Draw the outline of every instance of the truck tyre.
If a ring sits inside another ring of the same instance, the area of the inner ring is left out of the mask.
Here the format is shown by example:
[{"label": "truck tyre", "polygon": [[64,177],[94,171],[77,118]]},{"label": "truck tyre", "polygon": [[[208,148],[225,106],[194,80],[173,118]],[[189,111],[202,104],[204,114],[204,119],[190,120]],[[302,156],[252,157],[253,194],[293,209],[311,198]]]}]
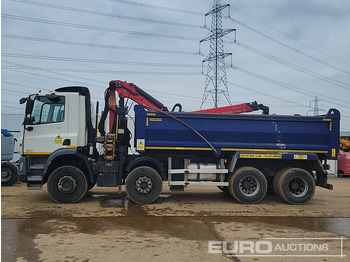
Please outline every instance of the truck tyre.
[{"label": "truck tyre", "polygon": [[237,169],[234,173],[230,175],[229,180],[229,185],[228,189],[230,194],[238,201],[242,203],[257,203],[261,201],[266,194],[268,185],[267,186],[267,181],[265,177],[262,172],[255,168],[251,167],[242,167]]},{"label": "truck tyre", "polygon": [[140,204],[148,204],[154,202],[159,196],[162,190],[162,179],[157,171],[150,167],[143,166],[135,169],[130,172],[127,177],[125,182],[126,190],[128,197],[134,202]]},{"label": "truck tyre", "polygon": [[2,162],[1,165],[1,185],[4,186],[8,186],[12,185],[17,182],[18,178],[18,170],[16,166],[10,162]]},{"label": "truck tyre", "polygon": [[48,179],[47,186],[50,197],[55,201],[59,203],[73,203],[77,202],[86,194],[88,187],[87,179],[82,171],[76,167],[67,165],[68,166],[63,166],[58,168],[52,172]]},{"label": "truck tyre", "polygon": [[279,195],[278,187],[277,186],[277,182],[282,173],[289,169],[290,168],[284,168],[282,169],[276,173],[276,174],[273,178],[272,184],[273,190],[276,195]]},{"label": "truck tyre", "polygon": [[291,168],[284,171],[279,177],[277,181],[277,186],[276,184],[278,194],[283,200],[290,204],[301,204],[305,203],[310,200],[313,196],[315,192],[315,181],[313,177],[312,177],[310,173],[303,169],[297,168]]}]

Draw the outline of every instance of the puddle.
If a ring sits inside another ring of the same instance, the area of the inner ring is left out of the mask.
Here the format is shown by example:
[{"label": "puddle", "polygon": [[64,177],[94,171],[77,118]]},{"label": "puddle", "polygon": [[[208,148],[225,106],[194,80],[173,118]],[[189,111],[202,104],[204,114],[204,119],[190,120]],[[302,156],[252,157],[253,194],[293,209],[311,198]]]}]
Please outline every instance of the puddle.
[{"label": "puddle", "polygon": [[[286,232],[292,232],[297,229],[307,232],[324,232],[333,233],[345,237],[350,237],[350,218],[334,217],[293,217],[223,216],[208,216],[197,212],[194,216],[155,216],[151,216],[144,210],[144,206],[134,203],[124,194],[91,194],[90,197],[104,208],[119,212],[119,216],[102,217],[97,216],[83,217],[70,217],[65,213],[41,210],[36,210],[29,218],[21,219],[10,219],[2,218],[1,261],[39,261],[41,252],[42,252],[35,241],[38,235],[47,235],[52,238],[65,239],[66,235],[77,234],[85,239],[94,239],[106,232],[114,232],[117,236],[120,231],[125,235],[124,231],[139,235],[140,239],[146,238],[151,234],[160,236],[166,239],[173,238],[184,240],[206,241],[215,240],[222,240],[219,232],[215,230],[215,223],[241,223],[268,230],[278,226],[286,227]],[[172,195],[162,194],[154,204],[160,203]],[[242,227],[239,231],[245,231]],[[121,211],[124,215],[120,217]]]},{"label": "puddle", "polygon": [[2,219],[1,226],[1,261],[12,262],[21,261],[16,258],[24,257],[24,261],[39,261],[39,256],[41,251],[35,248],[34,238],[37,233],[35,227],[35,218],[30,225],[23,223],[26,220],[12,219]]},{"label": "puddle", "polygon": [[165,194],[161,194],[160,193],[159,198],[163,198],[166,199],[170,197],[172,195]]},{"label": "puddle", "polygon": [[[103,208],[121,208],[123,212],[126,216],[147,216],[147,212],[142,210],[142,205],[133,202],[127,197],[129,196],[120,195],[115,196],[117,195],[110,196],[112,195],[92,194],[94,195],[90,195],[94,198],[99,198],[100,204]],[[168,198],[172,195],[165,194],[161,194],[155,203],[159,203],[163,200]]]},{"label": "puddle", "polygon": [[122,208],[125,210],[128,210],[131,202],[128,197],[124,197],[114,198],[107,197],[102,200],[100,200],[100,203],[102,207],[107,208],[111,207]]},{"label": "puddle", "polygon": [[[64,218],[60,217],[55,219],[51,218],[17,219],[2,219],[2,250],[1,255],[2,261],[10,262],[15,261],[40,261],[40,254],[47,251],[41,246],[37,246],[36,240],[39,234],[41,239],[46,235],[48,237],[58,239],[57,246],[66,242],[66,237],[79,235],[84,241],[98,239],[106,232],[114,232],[117,236],[119,231],[124,239],[126,232],[130,232],[130,236],[138,235],[140,239],[147,238],[152,235],[163,237],[166,239],[173,238],[184,240],[203,240],[208,241],[216,238],[212,230],[205,225],[202,218],[184,217],[153,217],[145,216],[140,208],[140,205],[132,205],[127,211],[136,216],[110,217],[88,217],[74,218],[70,217]],[[100,243],[103,247],[110,245],[109,240],[103,243],[103,237]],[[59,247],[64,249],[64,246]]]},{"label": "puddle", "polygon": [[94,198],[108,197],[108,195],[98,194],[91,194],[90,196]]},{"label": "puddle", "polygon": [[200,215],[191,217],[172,216],[150,216],[143,210],[141,205],[134,204],[125,197],[121,198],[111,198],[100,199],[104,205],[125,210],[125,216],[111,217],[59,217],[55,218],[49,217],[18,219],[2,219],[2,240],[1,255],[2,261],[18,261],[19,258],[23,258],[23,261],[39,261],[39,257],[42,251],[38,249],[34,241],[38,235],[47,235],[64,239],[66,234],[79,234],[86,239],[92,239],[97,238],[106,231],[127,231],[133,234],[137,233],[141,238],[148,237],[150,233],[166,238],[175,238],[183,240],[210,241],[211,240],[220,239],[220,235],[215,229],[215,223],[232,223],[236,222],[248,224],[254,224],[254,227],[260,227],[267,230],[276,226],[282,226],[287,228],[286,231],[293,232],[293,229],[300,229],[306,232],[327,232],[336,234],[345,237],[350,237],[350,218],[331,218],[295,217],[201,217]]},{"label": "puddle", "polygon": [[294,228],[310,231],[319,232],[327,232],[337,234],[346,237],[350,237],[350,218],[326,217],[217,217],[218,222],[232,222],[251,223],[255,223],[268,224],[269,227],[276,225],[285,227]]}]

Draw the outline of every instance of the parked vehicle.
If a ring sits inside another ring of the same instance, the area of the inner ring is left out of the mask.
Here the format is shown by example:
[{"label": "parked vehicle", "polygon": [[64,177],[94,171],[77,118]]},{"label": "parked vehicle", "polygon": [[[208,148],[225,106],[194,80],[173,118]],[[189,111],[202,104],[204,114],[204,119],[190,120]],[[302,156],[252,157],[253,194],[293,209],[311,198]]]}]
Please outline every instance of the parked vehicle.
[{"label": "parked vehicle", "polygon": [[350,148],[350,137],[348,136],[344,136],[340,137],[340,149],[346,152],[349,152]]},{"label": "parked vehicle", "polygon": [[[47,189],[52,199],[61,203],[73,203],[78,201],[96,184],[101,187],[116,187],[124,185],[129,198],[136,203],[146,204],[155,201],[162,191],[163,181],[167,181],[171,190],[182,190],[191,185],[208,185],[220,187],[241,203],[257,203],[263,199],[270,184],[276,193],[287,202],[293,204],[305,203],[313,197],[316,186],[332,189],[332,185],[327,183],[327,159],[337,159],[339,148],[339,130],[340,112],[331,108],[325,116],[289,116],[269,115],[266,107],[262,105],[255,109],[251,102],[237,108],[243,108],[243,112],[249,112],[260,109],[265,113],[261,115],[241,114],[232,114],[237,105],[229,109],[216,108],[208,111],[186,112],[174,112],[176,108],[181,109],[181,105],[176,105],[171,112],[161,103],[134,84],[115,80],[110,82],[105,94],[105,106],[99,122],[92,121],[90,93],[86,87],[72,87],[60,88],[48,94],[37,93],[20,100],[26,105],[22,134],[19,144],[19,150],[22,155],[20,161],[20,180],[27,183],[28,189],[42,189],[43,184],[47,183]],[[138,154],[128,154],[132,134],[127,127],[127,116],[129,109],[126,104],[129,99],[135,101],[134,145]],[[103,146],[103,152],[99,153],[97,145]],[[109,116],[109,129],[106,124]]]},{"label": "parked vehicle", "polygon": [[15,140],[14,136],[5,129],[1,129],[1,185],[4,186],[9,186],[13,184],[18,181],[18,169],[16,165],[11,162],[9,162],[13,159]]},{"label": "parked vehicle", "polygon": [[345,152],[341,151],[338,157],[338,174],[341,176],[350,176],[350,153]]}]

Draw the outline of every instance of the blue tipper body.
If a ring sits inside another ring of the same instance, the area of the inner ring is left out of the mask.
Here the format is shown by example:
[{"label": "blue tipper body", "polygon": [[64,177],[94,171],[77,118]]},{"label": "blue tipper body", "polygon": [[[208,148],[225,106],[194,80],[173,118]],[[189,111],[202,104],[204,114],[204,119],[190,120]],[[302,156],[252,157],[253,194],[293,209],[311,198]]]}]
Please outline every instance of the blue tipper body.
[{"label": "blue tipper body", "polygon": [[180,112],[181,113],[147,111],[141,106],[135,106],[136,123],[135,128],[135,144],[139,153],[151,150],[213,150],[209,143],[220,153],[226,151],[281,153],[323,154],[328,159],[336,159],[339,147],[340,112],[335,109],[330,109],[326,115],[318,116],[292,116],[239,114],[235,115],[221,114],[211,114]]}]

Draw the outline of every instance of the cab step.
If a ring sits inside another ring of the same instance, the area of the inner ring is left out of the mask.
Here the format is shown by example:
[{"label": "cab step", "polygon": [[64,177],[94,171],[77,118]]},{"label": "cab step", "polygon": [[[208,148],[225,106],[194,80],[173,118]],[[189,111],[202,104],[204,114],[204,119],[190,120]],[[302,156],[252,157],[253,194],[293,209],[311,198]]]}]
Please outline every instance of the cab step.
[{"label": "cab step", "polygon": [[41,176],[28,176],[27,179],[27,188],[30,190],[41,190],[43,186],[43,177]]}]

